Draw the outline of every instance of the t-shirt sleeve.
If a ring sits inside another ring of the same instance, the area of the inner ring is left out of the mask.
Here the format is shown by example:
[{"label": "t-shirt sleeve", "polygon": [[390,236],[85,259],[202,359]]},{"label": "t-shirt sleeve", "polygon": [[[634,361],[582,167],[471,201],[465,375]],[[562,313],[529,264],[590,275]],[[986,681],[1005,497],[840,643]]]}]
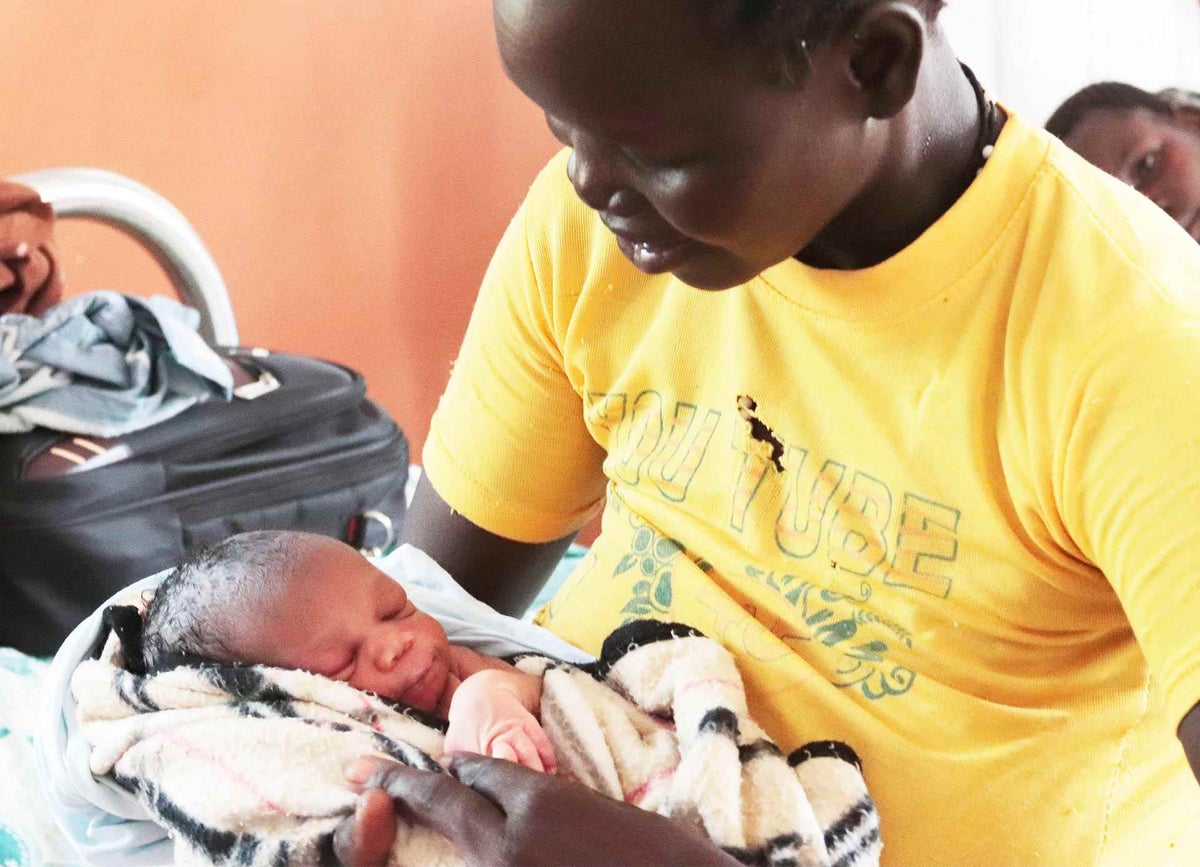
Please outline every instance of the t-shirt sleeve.
[{"label": "t-shirt sleeve", "polygon": [[[579,287],[564,286],[548,263],[573,254],[568,249],[551,256],[541,249],[561,235],[552,228],[562,200],[547,177],[554,163],[537,182],[506,231],[486,273],[457,361],[431,424],[431,430],[423,451],[424,469],[435,489],[450,507],[489,532],[518,541],[536,543],[558,539],[580,528],[599,506],[604,495],[603,452],[585,427],[582,400],[565,371],[563,345],[571,313],[569,299],[578,297]],[[533,249],[542,250],[535,269]]]},{"label": "t-shirt sleeve", "polygon": [[1058,491],[1064,520],[1083,553],[1104,572],[1117,594],[1166,701],[1167,710],[1178,723],[1200,699],[1200,325],[1180,315],[1181,322],[1158,327],[1153,334],[1127,338],[1093,350],[1092,357],[1077,377],[1060,438]]}]

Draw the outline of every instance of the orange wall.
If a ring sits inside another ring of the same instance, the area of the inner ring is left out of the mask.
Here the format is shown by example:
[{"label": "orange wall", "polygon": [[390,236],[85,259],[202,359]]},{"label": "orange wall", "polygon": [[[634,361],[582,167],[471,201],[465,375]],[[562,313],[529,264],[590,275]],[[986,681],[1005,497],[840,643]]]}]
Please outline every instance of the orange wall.
[{"label": "orange wall", "polygon": [[[243,343],[337,359],[364,372],[371,392],[406,428],[418,456],[491,250],[537,169],[556,148],[537,111],[503,78],[492,40],[489,2],[477,0],[0,0],[5,32],[0,114],[7,120],[0,141],[0,174],[67,165],[95,166],[121,172],[159,191],[184,212],[208,244],[230,287]],[[59,229],[69,294],[104,287],[141,294],[167,289],[151,260],[110,229],[70,222]]]}]

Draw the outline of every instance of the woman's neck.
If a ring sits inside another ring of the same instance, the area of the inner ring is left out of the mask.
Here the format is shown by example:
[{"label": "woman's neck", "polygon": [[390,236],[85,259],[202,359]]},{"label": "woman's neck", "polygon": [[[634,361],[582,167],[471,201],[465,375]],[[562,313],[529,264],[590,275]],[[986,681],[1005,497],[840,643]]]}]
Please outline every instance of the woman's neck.
[{"label": "woman's neck", "polygon": [[979,138],[981,120],[975,90],[945,41],[929,44],[930,57],[920,77],[912,100],[900,115],[888,121],[890,127],[889,144],[881,169],[858,197],[795,258],[812,267],[854,271],[879,264],[906,248],[930,227],[962,196],[982,165]]}]

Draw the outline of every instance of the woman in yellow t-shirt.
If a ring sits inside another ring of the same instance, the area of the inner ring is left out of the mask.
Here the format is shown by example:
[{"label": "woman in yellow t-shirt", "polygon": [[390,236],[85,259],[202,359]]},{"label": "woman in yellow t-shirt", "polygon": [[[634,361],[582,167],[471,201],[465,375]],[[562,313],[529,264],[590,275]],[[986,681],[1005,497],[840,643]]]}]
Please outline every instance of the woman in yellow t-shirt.
[{"label": "woman in yellow t-shirt", "polygon": [[[539,619],[588,651],[621,622],[645,616],[686,623],[723,643],[736,656],[753,715],[785,753],[822,738],[848,742],[858,753],[881,820],[885,865],[1197,865],[1200,749],[1200,521],[1200,250],[1162,211],[988,97],[946,41],[936,0],[493,0],[500,52],[510,79],[541,107],[565,150],[540,174],[497,249],[423,454],[426,472],[402,532],[479,597],[510,613],[525,609],[583,522],[603,507],[603,532]],[[391,840],[394,813],[445,832],[471,860],[491,864],[732,864],[683,826],[509,764],[467,759],[452,778],[388,765],[366,775],[360,818],[342,827],[337,848],[350,864],[374,863]]]}]

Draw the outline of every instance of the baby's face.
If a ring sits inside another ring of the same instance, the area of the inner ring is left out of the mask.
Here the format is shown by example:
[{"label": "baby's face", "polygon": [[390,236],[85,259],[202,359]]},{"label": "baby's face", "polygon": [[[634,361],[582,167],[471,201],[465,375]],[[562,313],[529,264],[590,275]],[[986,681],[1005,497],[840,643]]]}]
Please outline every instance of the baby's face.
[{"label": "baby's face", "polygon": [[315,672],[421,709],[444,714],[452,691],[447,636],[436,620],[415,608],[402,587],[348,546],[331,539],[311,542],[289,571],[289,579],[235,630],[233,643],[236,656],[242,661]]}]

